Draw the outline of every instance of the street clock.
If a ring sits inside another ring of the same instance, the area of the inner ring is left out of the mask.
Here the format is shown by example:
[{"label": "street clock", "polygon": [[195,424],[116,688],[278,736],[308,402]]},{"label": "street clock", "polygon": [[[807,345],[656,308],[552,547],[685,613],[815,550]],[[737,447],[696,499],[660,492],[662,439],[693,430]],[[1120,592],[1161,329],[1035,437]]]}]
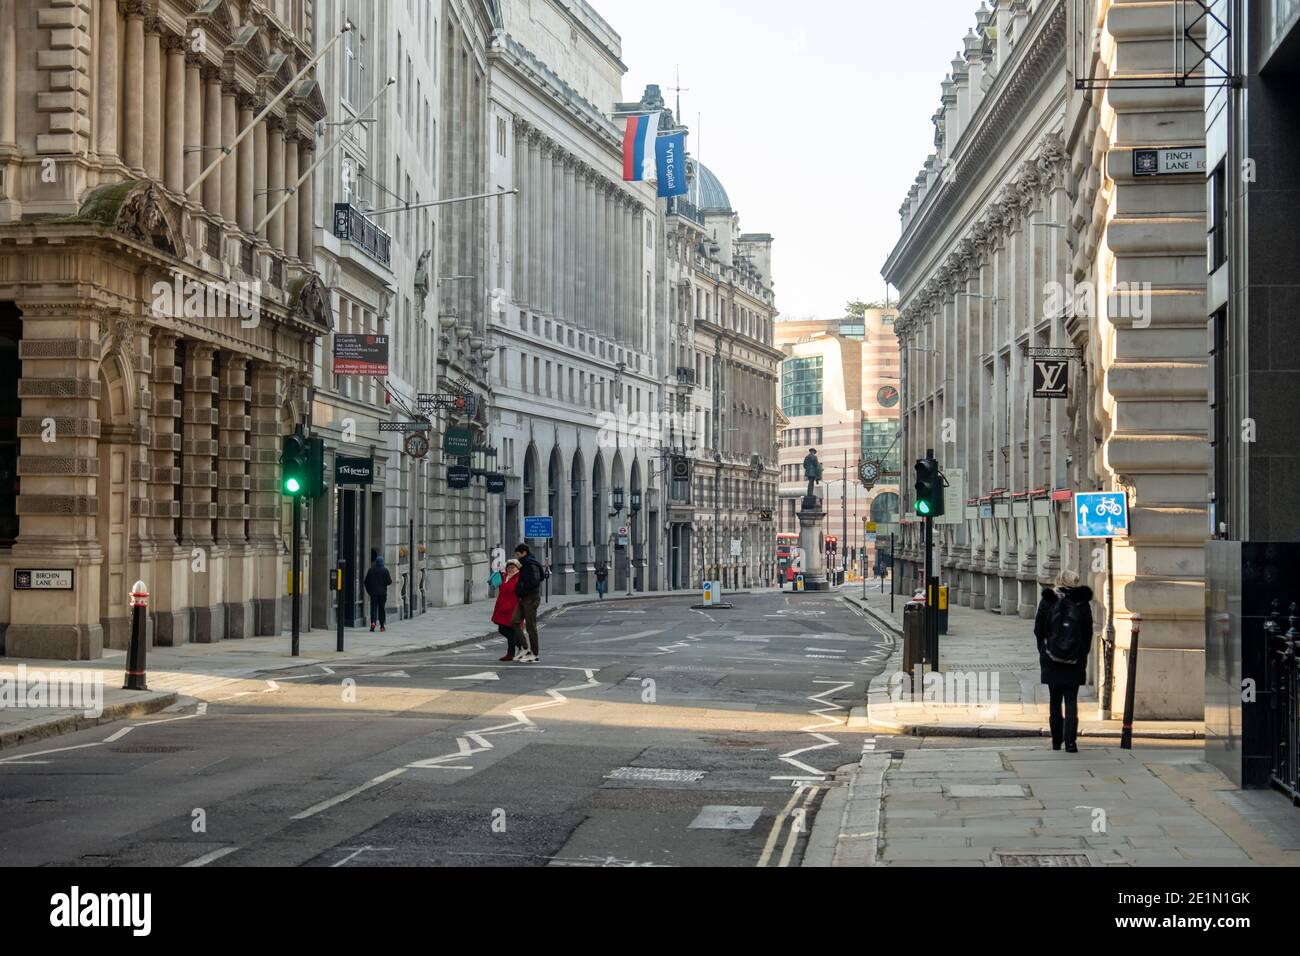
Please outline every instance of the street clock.
[{"label": "street clock", "polygon": [[869,489],[879,480],[881,473],[881,463],[874,460],[864,460],[860,462],[858,472],[861,483]]},{"label": "street clock", "polygon": [[900,399],[900,395],[897,388],[887,384],[879,389],[877,395],[877,400],[880,405],[885,408],[892,408],[899,404]]}]

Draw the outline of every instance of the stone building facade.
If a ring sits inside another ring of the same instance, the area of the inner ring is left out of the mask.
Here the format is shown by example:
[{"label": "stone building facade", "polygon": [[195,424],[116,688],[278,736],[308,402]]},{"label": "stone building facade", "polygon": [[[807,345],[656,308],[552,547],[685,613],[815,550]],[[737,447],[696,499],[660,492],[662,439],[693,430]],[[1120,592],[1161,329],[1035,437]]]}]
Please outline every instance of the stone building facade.
[{"label": "stone building facade", "polygon": [[[1074,491],[1127,490],[1132,534],[1113,547],[1117,646],[1114,700],[1122,702],[1130,616],[1142,612],[1142,650],[1137,692],[1139,717],[1188,718],[1201,714],[1203,674],[1202,598],[1207,450],[1204,330],[1204,182],[1198,175],[1134,176],[1135,146],[1203,144],[1199,91],[1134,82],[1170,71],[1173,4],[1013,0],[981,8],[944,84],[936,125],[936,147],[902,208],[903,235],[884,271],[900,290],[904,463],[934,449],[943,466],[964,472],[966,505],[958,523],[936,529],[942,574],[960,604],[1031,618],[1041,586],[1063,569],[1075,569],[1102,597],[1106,549],[1075,538],[1070,498]],[[1071,356],[1068,400],[1032,398],[1033,349],[1059,349]],[[900,574],[910,582],[922,561],[919,522],[904,522]],[[905,482],[903,515],[910,514],[912,494]]]},{"label": "stone building facade", "polygon": [[[163,646],[278,633],[285,614],[288,535],[277,479],[280,436],[305,420],[316,338],[333,327],[330,300],[311,262],[313,180],[309,178],[265,227],[257,226],[313,157],[316,124],[326,113],[315,79],[302,80],[195,192],[186,189],[312,56],[319,25],[312,2],[89,0],[56,4],[14,0],[0,5],[0,349],[3,359],[0,498],[13,502],[0,542],[0,616],[8,655],[91,659],[128,641],[130,586],[139,578],[148,584],[150,638]],[[71,591],[11,588],[15,569],[64,571]]]}]

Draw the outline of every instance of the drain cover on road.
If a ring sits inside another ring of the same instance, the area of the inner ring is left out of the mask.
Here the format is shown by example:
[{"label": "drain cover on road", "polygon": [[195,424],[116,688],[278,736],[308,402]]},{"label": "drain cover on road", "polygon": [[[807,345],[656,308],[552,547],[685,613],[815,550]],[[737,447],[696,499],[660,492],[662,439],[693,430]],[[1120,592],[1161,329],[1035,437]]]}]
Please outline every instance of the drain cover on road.
[{"label": "drain cover on road", "polygon": [[704,807],[687,829],[750,830],[761,815],[762,806],[723,806],[713,805]]},{"label": "drain cover on road", "polygon": [[605,779],[662,782],[699,782],[704,776],[706,772],[693,770],[629,767],[621,767],[607,775]]},{"label": "drain cover on road", "polygon": [[1052,853],[997,853],[1001,865],[1007,867],[1090,867],[1090,862],[1086,854]]}]

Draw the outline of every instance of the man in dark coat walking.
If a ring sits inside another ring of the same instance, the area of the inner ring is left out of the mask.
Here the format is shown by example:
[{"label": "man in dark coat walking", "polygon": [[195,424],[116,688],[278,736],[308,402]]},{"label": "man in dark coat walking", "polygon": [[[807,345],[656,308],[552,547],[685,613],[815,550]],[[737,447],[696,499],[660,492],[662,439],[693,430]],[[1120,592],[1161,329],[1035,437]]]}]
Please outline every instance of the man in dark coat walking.
[{"label": "man in dark coat walking", "polygon": [[[1060,750],[1063,742],[1068,753],[1077,753],[1078,711],[1078,691],[1086,682],[1087,658],[1091,648],[1093,629],[1091,602],[1093,595],[1091,588],[1079,585],[1079,576],[1070,570],[1059,575],[1057,589],[1044,589],[1035,618],[1034,631],[1040,658],[1040,681],[1049,688],[1049,722],[1054,750]],[[1059,634],[1063,627],[1069,627],[1078,637],[1076,650],[1069,659],[1060,659],[1051,653],[1049,643],[1054,632]]]},{"label": "man in dark coat walking", "polygon": [[364,587],[369,597],[370,611],[370,631],[374,633],[377,622],[382,632],[386,632],[386,608],[387,592],[392,583],[391,574],[385,566],[382,554],[375,556],[374,562],[364,578]]}]

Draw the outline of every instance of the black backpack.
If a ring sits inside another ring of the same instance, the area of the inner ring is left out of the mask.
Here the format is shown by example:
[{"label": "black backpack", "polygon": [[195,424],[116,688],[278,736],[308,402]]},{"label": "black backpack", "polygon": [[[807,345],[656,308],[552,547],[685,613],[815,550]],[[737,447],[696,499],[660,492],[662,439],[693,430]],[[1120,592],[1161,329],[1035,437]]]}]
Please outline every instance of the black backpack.
[{"label": "black backpack", "polygon": [[1089,608],[1086,602],[1080,603],[1061,597],[1054,604],[1049,614],[1045,650],[1049,659],[1057,663],[1075,665],[1086,656],[1091,635],[1087,622]]}]

